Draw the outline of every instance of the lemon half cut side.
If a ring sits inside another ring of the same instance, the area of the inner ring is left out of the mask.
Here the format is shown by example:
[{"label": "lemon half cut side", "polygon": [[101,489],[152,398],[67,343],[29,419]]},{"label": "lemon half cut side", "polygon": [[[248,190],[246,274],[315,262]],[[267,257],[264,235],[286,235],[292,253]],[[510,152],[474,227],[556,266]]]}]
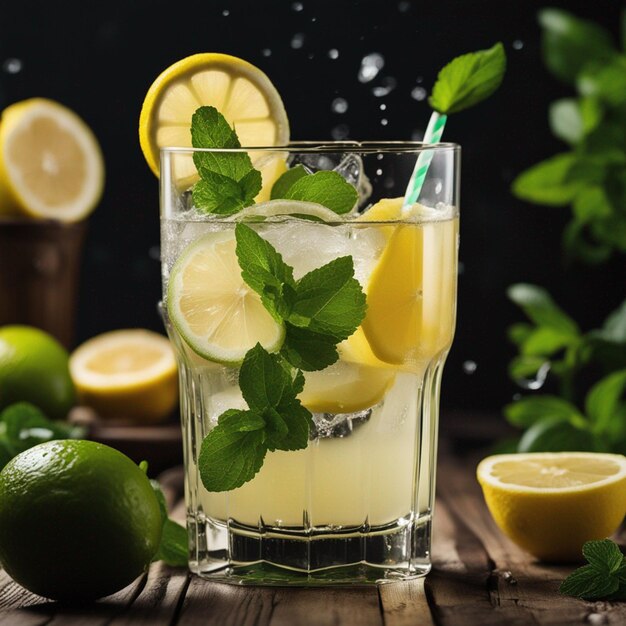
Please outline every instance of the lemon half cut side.
[{"label": "lemon half cut side", "polygon": [[533,453],[489,456],[478,465],[477,474],[489,509],[496,523],[505,534],[522,548],[541,559],[549,561],[580,561],[582,546],[586,541],[605,538],[612,534],[622,521],[626,512],[626,457],[614,454],[575,452]]},{"label": "lemon half cut side", "polygon": [[0,213],[17,213],[40,219],[54,219],[66,222],[77,221],[87,216],[95,207],[102,194],[104,179],[104,163],[99,145],[93,133],[81,118],[68,108],[54,101],[42,98],[34,98],[11,105],[4,110],[0,122]]}]

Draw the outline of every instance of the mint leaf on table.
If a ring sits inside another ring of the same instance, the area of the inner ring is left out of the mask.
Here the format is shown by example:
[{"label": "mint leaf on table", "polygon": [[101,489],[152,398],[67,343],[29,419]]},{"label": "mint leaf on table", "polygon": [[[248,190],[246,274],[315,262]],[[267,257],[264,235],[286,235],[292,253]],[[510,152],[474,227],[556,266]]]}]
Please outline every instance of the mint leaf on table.
[{"label": "mint leaf on table", "polygon": [[626,590],[626,561],[619,548],[614,542],[608,539],[586,542],[583,548],[583,553],[589,564],[577,569],[564,580],[559,589],[560,593],[588,600],[607,599],[619,599],[625,596]]},{"label": "mint leaf on table", "polygon": [[490,96],[501,85],[506,67],[506,57],[502,43],[497,43],[492,48],[462,55],[454,59],[440,70],[429,100],[430,106],[439,113],[447,115],[461,111],[474,105]]},{"label": "mint leaf on table", "polygon": [[[167,565],[183,567],[187,565],[188,557],[188,538],[186,529],[179,524],[169,519],[165,497],[159,483],[155,480],[149,480],[158,501],[163,525],[160,544],[151,561],[156,561],[163,560]],[[147,465],[145,461],[141,461],[140,468],[147,470]]]},{"label": "mint leaf on table", "polygon": [[194,187],[192,193],[194,203],[197,208],[207,213],[213,213],[221,215],[231,215],[254,203],[254,199],[261,189],[262,185],[261,173],[253,167],[250,157],[246,152],[216,152],[215,149],[236,149],[241,147],[236,132],[216,108],[208,106],[198,108],[192,118],[191,132],[193,148],[214,149],[206,152],[198,151],[194,152],[193,159],[201,179]]},{"label": "mint leaf on table", "polygon": [[358,194],[355,188],[338,173],[334,171],[319,171],[313,174],[308,174],[301,165],[296,167],[284,173],[274,184],[271,193],[271,199],[279,198],[318,203],[330,209],[338,214],[344,214],[350,212],[358,202]]}]

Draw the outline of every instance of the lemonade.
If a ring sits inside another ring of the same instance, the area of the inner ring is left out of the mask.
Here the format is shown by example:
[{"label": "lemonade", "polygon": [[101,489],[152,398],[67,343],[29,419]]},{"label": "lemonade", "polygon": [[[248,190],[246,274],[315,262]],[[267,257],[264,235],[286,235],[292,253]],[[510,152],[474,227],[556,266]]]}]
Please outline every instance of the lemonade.
[{"label": "lemonade", "polygon": [[[341,216],[298,200],[277,200],[255,205],[233,216],[202,215],[186,190],[175,187],[178,160],[191,161],[188,150],[164,150],[162,154],[162,241],[164,309],[168,331],[177,351],[181,384],[181,408],[185,437],[186,489],[192,572],[226,581],[307,584],[403,579],[428,572],[436,451],[439,389],[443,365],[452,341],[455,320],[458,231],[457,196],[452,181],[432,185],[430,206],[416,205],[404,209],[396,191],[407,181],[387,182],[389,196],[376,189],[382,167],[409,172],[420,146],[337,146],[320,160],[323,167],[348,161],[357,167],[356,176],[342,176],[357,188],[370,173],[375,192],[369,197],[361,192],[360,209]],[[360,325],[337,345],[338,360],[323,368],[304,371],[304,385],[297,398],[313,415],[306,448],[268,450],[257,474],[240,486],[222,491],[207,490],[202,479],[202,443],[226,411],[249,409],[240,388],[240,366],[244,353],[258,341],[272,354],[290,341],[289,333],[242,278],[235,233],[242,222],[277,251],[299,281],[338,259],[349,257],[368,306]],[[317,155],[295,146],[291,149],[264,153],[263,158],[292,163],[306,161],[312,172]],[[444,172],[456,163],[458,149],[448,145],[439,148],[433,172]]]}]

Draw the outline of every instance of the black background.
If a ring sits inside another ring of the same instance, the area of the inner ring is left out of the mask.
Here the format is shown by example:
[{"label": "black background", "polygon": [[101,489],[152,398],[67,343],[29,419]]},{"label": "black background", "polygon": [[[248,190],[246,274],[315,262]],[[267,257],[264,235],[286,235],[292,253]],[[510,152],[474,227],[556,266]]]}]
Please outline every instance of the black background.
[{"label": "black background", "polygon": [[[346,124],[350,139],[411,139],[424,130],[429,114],[428,104],[410,97],[415,86],[431,87],[439,67],[458,54],[504,42],[510,62],[501,91],[478,107],[451,118],[444,139],[462,144],[462,219],[457,333],[444,378],[443,405],[452,408],[499,410],[518,390],[506,377],[506,364],[514,352],[506,337],[506,327],[522,315],[506,300],[505,288],[516,281],[533,282],[549,288],[555,299],[587,329],[599,324],[624,296],[624,262],[617,259],[599,269],[563,265],[559,239],[569,211],[525,204],[513,198],[508,188],[513,177],[527,166],[566,148],[548,133],[547,106],[554,99],[571,94],[571,89],[552,78],[542,65],[536,12],[544,3],[525,0],[410,1],[302,0],[300,11],[292,1],[108,2],[0,2],[0,79],[0,107],[34,95],[55,99],[75,110],[92,127],[103,148],[108,172],[104,197],[91,219],[82,273],[77,341],[115,328],[142,327],[163,330],[155,306],[160,296],[158,187],[140,152],[137,134],[140,107],[151,81],[170,64],[194,52],[217,51],[242,57],[265,70],[281,93],[289,116],[293,139],[328,139],[336,125]],[[617,38],[621,2],[614,0],[572,0],[551,2],[604,25]],[[356,79],[362,57],[375,51],[383,55],[386,64],[376,80],[363,84]],[[394,78],[397,86],[387,97],[377,98],[371,90],[386,77]],[[349,109],[341,115],[332,111],[331,102],[338,97],[346,98]],[[5,61],[14,58],[23,62],[19,73],[9,73]],[[292,38],[304,34],[302,48],[292,47]],[[465,373],[467,360],[477,363],[473,375]],[[340,53],[334,60],[327,53],[333,48]]]}]

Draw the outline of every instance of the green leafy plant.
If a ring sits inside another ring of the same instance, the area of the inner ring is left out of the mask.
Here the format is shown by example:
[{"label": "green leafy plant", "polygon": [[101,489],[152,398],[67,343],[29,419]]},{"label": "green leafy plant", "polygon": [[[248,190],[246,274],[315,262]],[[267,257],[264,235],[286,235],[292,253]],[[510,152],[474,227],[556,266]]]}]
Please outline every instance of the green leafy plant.
[{"label": "green leafy plant", "polygon": [[563,10],[548,8],[539,12],[539,21],[543,31],[543,55],[546,66],[557,78],[575,87],[577,96],[554,101],[549,110],[549,122],[552,133],[567,144],[570,148],[537,164],[520,174],[513,183],[512,190],[517,197],[537,204],[557,207],[570,206],[572,217],[563,234],[563,244],[566,257],[592,264],[603,263],[613,254],[626,252],[626,55],[624,51],[626,44],[626,18],[622,18],[622,52],[615,46],[609,33],[595,23],[580,19]]},{"label": "green leafy plant", "polygon": [[601,599],[614,600],[626,600],[626,559],[622,554],[618,545],[609,539],[586,542],[583,547],[583,555],[589,563],[577,569],[564,580],[559,589],[561,594],[588,600],[597,600]]}]

